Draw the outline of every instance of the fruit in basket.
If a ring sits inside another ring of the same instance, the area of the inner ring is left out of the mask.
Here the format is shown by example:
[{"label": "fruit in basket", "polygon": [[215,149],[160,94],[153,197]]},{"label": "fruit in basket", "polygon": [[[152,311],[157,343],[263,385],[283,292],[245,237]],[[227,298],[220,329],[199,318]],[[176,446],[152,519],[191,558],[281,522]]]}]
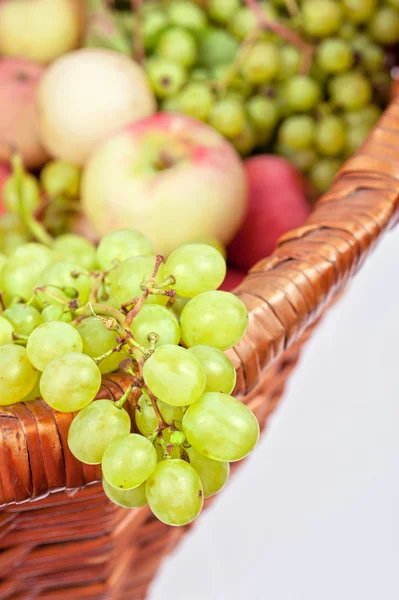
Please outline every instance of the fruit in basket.
[{"label": "fruit in basket", "polygon": [[0,161],[10,160],[11,151],[16,151],[21,155],[27,169],[41,166],[45,161],[47,157],[39,136],[38,119],[35,104],[36,91],[44,71],[43,67],[37,63],[17,58],[2,58],[0,62]]},{"label": "fruit in basket", "polygon": [[4,0],[0,5],[0,55],[30,59],[45,64],[50,62],[59,56],[78,47],[83,30],[85,17],[84,12],[84,3],[80,0]]},{"label": "fruit in basket", "polygon": [[235,264],[245,269],[249,269],[257,262],[272,252],[279,237],[289,230],[304,224],[310,212],[310,208],[305,193],[304,178],[294,166],[283,158],[270,155],[261,155],[250,158],[245,162],[245,166],[249,187],[249,210],[245,221],[237,236],[229,247],[228,252],[229,259]]},{"label": "fruit in basket", "polygon": [[44,145],[51,155],[82,166],[96,146],[106,138],[125,126],[154,112],[155,102],[143,69],[128,57],[110,50],[94,49],[87,48],[75,51],[62,56],[48,68],[40,83],[37,100],[39,115],[40,134]]},{"label": "fruit in basket", "polygon": [[148,237],[155,251],[167,255],[183,243],[206,236],[211,236],[227,244],[239,229],[246,211],[247,195],[245,176],[241,162],[234,149],[218,134],[205,124],[182,115],[163,113],[158,114],[133,124],[123,132],[111,137],[95,150],[84,169],[82,184],[82,201],[84,211],[92,227],[100,234],[131,224]]},{"label": "fruit in basket", "polygon": [[[105,235],[97,249],[74,233],[54,239],[36,219],[32,205],[23,205],[23,192],[31,176],[24,171],[20,160],[14,157],[12,179],[15,185],[12,215],[20,218],[28,236],[41,241],[22,245],[8,257],[0,255],[0,298],[4,309],[0,318],[0,381],[1,403],[30,402],[40,395],[53,410],[78,413],[69,430],[68,443],[73,456],[88,464],[102,464],[105,494],[118,505],[133,508],[147,504],[160,520],[171,525],[186,525],[200,513],[204,498],[219,492],[229,477],[229,463],[247,455],[256,445],[259,428],[255,417],[250,410],[229,395],[234,389],[236,376],[234,366],[222,350],[239,342],[247,329],[248,315],[244,303],[234,295],[217,290],[226,272],[223,250],[214,240],[192,243],[175,250],[166,261],[163,256],[152,254],[151,244],[142,234],[125,228]],[[101,373],[111,373],[119,368],[125,373],[124,388],[118,401],[96,399],[101,385]],[[179,321],[174,307],[179,297],[184,305]],[[128,400],[130,404],[128,412],[123,407]],[[48,177],[43,177],[43,184],[49,185]]]}]

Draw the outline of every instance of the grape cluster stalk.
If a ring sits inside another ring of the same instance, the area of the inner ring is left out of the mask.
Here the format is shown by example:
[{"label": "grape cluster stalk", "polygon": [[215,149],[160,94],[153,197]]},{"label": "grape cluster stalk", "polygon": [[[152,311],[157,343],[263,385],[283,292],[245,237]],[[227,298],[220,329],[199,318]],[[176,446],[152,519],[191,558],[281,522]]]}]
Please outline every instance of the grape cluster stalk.
[{"label": "grape cluster stalk", "polygon": [[[113,4],[120,9],[109,9],[109,16],[117,25],[118,36],[110,38],[87,38],[87,45],[107,45],[131,54],[144,65],[161,110],[181,112],[208,123],[229,140],[243,156],[262,151],[277,153],[289,159],[308,175],[319,192],[325,192],[342,163],[358,149],[377,120],[389,97],[392,50],[399,41],[399,0],[155,0],[146,2],[134,2],[134,11],[130,13],[130,2]],[[120,38],[125,39],[121,50]]]},{"label": "grape cluster stalk", "polygon": [[[147,504],[157,518],[169,525],[185,525],[197,517],[206,498],[218,492],[228,480],[230,462],[240,460],[255,447],[259,434],[259,425],[252,412],[232,396],[236,379],[235,368],[224,351],[236,344],[245,333],[248,322],[247,309],[236,295],[218,290],[226,275],[226,262],[220,251],[210,244],[194,243],[180,247],[166,259],[153,253],[150,242],[139,232],[129,229],[115,231],[105,236],[97,247],[75,233],[52,238],[33,214],[37,203],[31,178],[15,158],[14,173],[5,192],[9,214],[24,226],[29,239],[10,249],[4,236],[0,236],[0,247],[7,252],[0,255],[0,405],[7,405],[42,398],[53,410],[77,413],[69,429],[68,442],[72,454],[83,463],[102,465],[104,491],[111,501],[126,508],[136,508]],[[130,384],[119,401],[96,400],[102,375],[119,369],[130,375]],[[46,186],[65,191],[76,173],[64,171],[65,165],[54,162]],[[133,421],[125,408],[128,400],[135,406]]]}]

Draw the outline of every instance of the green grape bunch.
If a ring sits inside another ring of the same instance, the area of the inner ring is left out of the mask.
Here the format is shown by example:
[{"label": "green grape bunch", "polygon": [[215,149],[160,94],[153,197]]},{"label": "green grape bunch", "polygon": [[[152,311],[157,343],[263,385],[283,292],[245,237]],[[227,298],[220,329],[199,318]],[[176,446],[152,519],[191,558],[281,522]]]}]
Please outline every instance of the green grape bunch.
[{"label": "green grape bunch", "polygon": [[[169,525],[185,525],[197,517],[205,499],[217,493],[228,481],[230,463],[242,459],[255,447],[259,436],[259,425],[253,413],[232,395],[236,382],[236,371],[225,351],[237,344],[246,332],[248,321],[247,308],[237,296],[218,289],[226,276],[226,261],[219,249],[207,243],[191,243],[178,248],[168,258],[154,255],[149,241],[138,231],[125,229],[107,234],[96,247],[76,234],[67,234],[53,239],[33,216],[34,207],[30,194],[24,194],[31,176],[25,173],[17,159],[12,178],[15,191],[14,215],[20,218],[30,237],[7,255],[0,253],[0,405],[8,405],[42,398],[53,410],[76,414],[69,431],[68,442],[71,452],[79,460],[89,465],[101,464],[105,495],[120,507],[135,508],[147,504],[158,519]],[[121,398],[116,401],[97,399],[102,375],[119,370],[127,374],[128,384]],[[132,420],[126,409],[127,401],[134,408]]]},{"label": "green grape bunch", "polygon": [[243,156],[262,151],[278,153],[290,160],[309,176],[318,191],[323,192],[328,188],[339,166],[360,147],[388,100],[390,84],[390,72],[387,52],[399,42],[399,3],[395,0],[154,0],[143,3],[140,11],[134,15],[129,10],[129,3],[119,5],[121,10],[110,10],[114,18],[129,22],[130,53],[133,57],[137,38],[145,54],[144,66],[161,110],[181,112],[208,123],[228,139]]}]

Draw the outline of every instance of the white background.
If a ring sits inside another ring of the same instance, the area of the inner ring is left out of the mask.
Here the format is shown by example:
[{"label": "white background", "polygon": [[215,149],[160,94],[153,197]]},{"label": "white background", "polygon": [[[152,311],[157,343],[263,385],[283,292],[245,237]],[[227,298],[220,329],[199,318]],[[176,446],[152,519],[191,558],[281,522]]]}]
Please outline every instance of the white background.
[{"label": "white background", "polygon": [[150,593],[151,600],[399,600],[399,235],[398,231],[388,235],[370,258],[339,304],[332,309],[306,347],[297,371],[291,379],[285,397],[269,423],[269,427],[257,448],[170,558],[164,562]]}]

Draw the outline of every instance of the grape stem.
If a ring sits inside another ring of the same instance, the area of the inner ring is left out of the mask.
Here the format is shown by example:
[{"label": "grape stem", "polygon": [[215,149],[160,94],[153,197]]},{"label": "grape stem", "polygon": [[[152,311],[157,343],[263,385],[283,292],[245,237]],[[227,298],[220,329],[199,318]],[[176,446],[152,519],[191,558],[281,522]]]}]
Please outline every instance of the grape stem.
[{"label": "grape stem", "polygon": [[3,312],[4,310],[5,312],[6,308],[4,300],[4,292],[0,292],[0,307]]},{"label": "grape stem", "polygon": [[13,340],[17,342],[24,343],[24,344],[28,342],[29,337],[24,335],[13,332],[12,335]]},{"label": "grape stem", "polygon": [[83,321],[86,318],[94,316],[98,317],[98,315],[106,316],[114,318],[123,328],[125,323],[125,318],[123,314],[115,308],[104,304],[96,303],[89,303],[85,306],[80,308],[76,311],[77,318],[71,324],[76,325]]},{"label": "grape stem", "polygon": [[314,50],[313,46],[309,44],[293,31],[282,24],[269,18],[263,10],[257,0],[245,0],[246,5],[253,11],[257,18],[259,27],[273,32],[293,45],[300,51],[302,55],[301,74],[306,74],[310,68],[313,56]]},{"label": "grape stem", "polygon": [[[158,406],[156,397],[152,393],[144,382],[141,390],[144,395],[148,396],[150,400],[158,421],[158,429],[157,427],[158,434],[168,427],[168,425],[163,418]],[[140,368],[141,371],[141,365]]]},{"label": "grape stem", "polygon": [[127,304],[128,305],[134,303],[133,307],[128,313],[126,317],[125,324],[126,328],[130,328],[131,323],[140,310],[143,305],[149,294],[149,290],[155,282],[156,276],[161,265],[164,259],[162,255],[157,255],[153,272],[147,283],[146,287],[141,297],[137,301],[133,300],[132,302]]},{"label": "grape stem", "polygon": [[123,405],[127,401],[135,386],[135,382],[132,382],[128,387],[120,399],[114,403],[115,405],[118,409],[122,409]]},{"label": "grape stem", "polygon": [[103,360],[104,360],[108,358],[117,352],[120,352],[124,344],[125,343],[123,343],[114,347],[102,355],[97,357],[93,359],[98,366]]},{"label": "grape stem", "polygon": [[53,244],[53,238],[39,222],[35,220],[32,214],[28,211],[24,201],[22,190],[24,170],[20,155],[14,153],[11,158],[11,162],[15,178],[18,200],[18,211],[21,219],[34,239],[43,244],[51,247]]},{"label": "grape stem", "polygon": [[136,18],[134,19],[133,36],[133,40],[134,58],[139,64],[144,65],[145,61],[145,52],[142,34],[141,21],[141,14],[142,0],[131,0],[131,9],[133,14]]}]

